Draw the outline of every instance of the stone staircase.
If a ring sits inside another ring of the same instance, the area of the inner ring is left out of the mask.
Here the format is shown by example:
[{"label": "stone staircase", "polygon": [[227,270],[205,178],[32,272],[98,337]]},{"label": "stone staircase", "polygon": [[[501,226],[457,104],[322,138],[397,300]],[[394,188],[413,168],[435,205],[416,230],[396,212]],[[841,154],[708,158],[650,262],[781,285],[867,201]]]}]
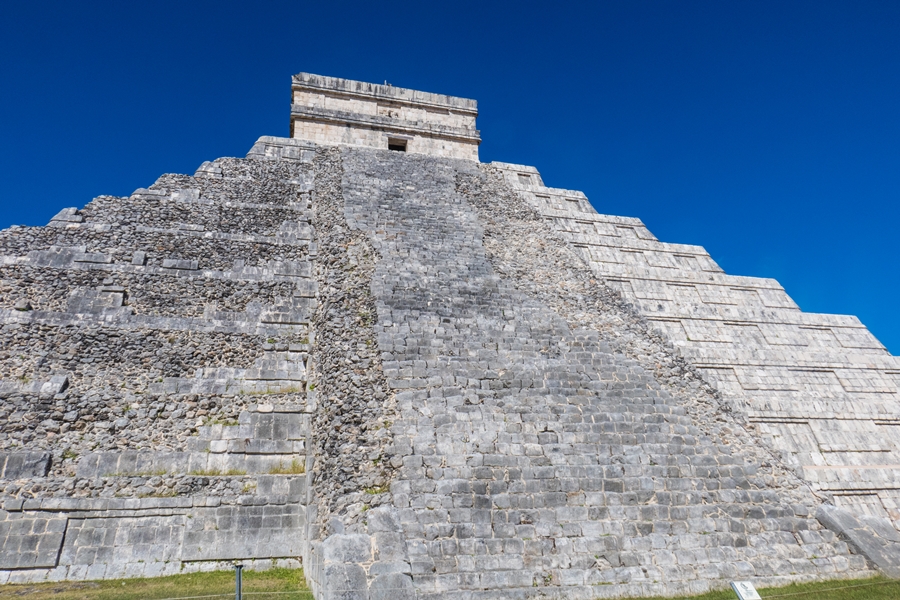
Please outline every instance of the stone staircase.
[{"label": "stone staircase", "polygon": [[893,573],[900,560],[895,480],[898,364],[854,318],[803,314],[775,281],[725,275],[702,248],[659,243],[637,219],[597,215],[581,193],[545,188],[534,168],[367,148],[319,148],[299,140],[261,137],[246,158],[205,162],[194,175],[168,175],[126,198],[100,197],[81,209],[64,209],[45,227],[7,229],[0,240],[0,582],[148,576],[218,568],[238,559],[253,567],[302,564],[317,598],[567,598],[687,594],[724,586],[732,579],[762,579],[768,584]]},{"label": "stone staircase", "polygon": [[721,409],[714,394],[604,286],[577,253],[556,242],[539,215],[490,169],[473,163],[379,151],[344,150],[343,192],[349,226],[365,232],[379,256],[371,286],[377,305],[376,329],[388,385],[396,396],[399,415],[392,425],[391,465],[397,465],[389,503],[331,529],[331,535],[313,544],[307,571],[319,598],[585,598],[687,594],[724,586],[733,579],[763,579],[769,584],[823,577],[850,577],[868,574],[868,563],[815,518],[819,501],[797,477],[774,462],[770,452]]}]

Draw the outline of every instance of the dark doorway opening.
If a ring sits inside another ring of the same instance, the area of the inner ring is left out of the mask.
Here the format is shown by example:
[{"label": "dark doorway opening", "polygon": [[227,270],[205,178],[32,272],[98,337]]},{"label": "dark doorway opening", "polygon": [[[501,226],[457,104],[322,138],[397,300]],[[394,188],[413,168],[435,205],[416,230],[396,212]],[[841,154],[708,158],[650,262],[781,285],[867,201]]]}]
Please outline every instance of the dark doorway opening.
[{"label": "dark doorway opening", "polygon": [[388,138],[388,149],[394,151],[407,152],[407,140],[402,139]]}]

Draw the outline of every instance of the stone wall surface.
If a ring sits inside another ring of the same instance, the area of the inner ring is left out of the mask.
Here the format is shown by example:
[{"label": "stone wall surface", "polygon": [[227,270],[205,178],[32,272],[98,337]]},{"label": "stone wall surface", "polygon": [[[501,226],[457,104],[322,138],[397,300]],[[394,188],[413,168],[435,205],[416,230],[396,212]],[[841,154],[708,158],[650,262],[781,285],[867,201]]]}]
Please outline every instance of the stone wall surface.
[{"label": "stone wall surface", "polygon": [[477,103],[473,100],[395,87],[388,84],[381,85],[303,73],[299,73],[292,80],[291,137],[322,145],[341,146],[352,146],[387,149],[390,139],[406,144],[406,152],[478,161],[480,135],[475,126]]},{"label": "stone wall surface", "polygon": [[0,582],[151,576],[223,567],[223,561],[243,559],[258,567],[298,564],[307,542],[307,445],[316,394],[307,392],[308,364],[313,335],[309,324],[316,309],[315,242],[310,219],[314,182],[311,145],[262,137],[245,159],[220,159],[203,165],[194,176],[168,175],[126,198],[100,197],[82,209],[61,210],[46,228],[11,228],[0,233],[0,503]]},{"label": "stone wall surface", "polygon": [[388,451],[397,470],[390,487],[391,503],[380,507],[374,525],[365,512],[351,529],[336,531],[314,546],[307,565],[314,588],[322,598],[380,597],[386,587],[402,597],[466,598],[531,597],[587,598],[696,592],[739,578],[761,578],[773,583],[812,578],[857,576],[868,572],[867,562],[814,518],[820,500],[764,446],[730,416],[710,385],[610,289],[597,280],[590,268],[495,171],[467,162],[379,151],[345,150],[343,191],[348,224],[367,233],[378,256],[372,283],[385,378],[399,409]]},{"label": "stone wall surface", "polygon": [[590,263],[595,274],[617,290],[694,365],[741,417],[799,476],[840,507],[899,522],[900,469],[900,359],[891,355],[854,316],[803,313],[775,280],[725,275],[701,247],[658,242],[638,219],[598,215],[581,193],[544,187],[535,169],[498,163],[506,178],[554,227],[564,239]]},{"label": "stone wall surface", "polygon": [[[0,232],[0,582],[152,576],[222,567],[234,559],[259,567],[302,564],[316,598],[369,600],[419,598],[589,598],[684,594],[724,587],[735,578],[767,583],[900,573],[900,433],[899,364],[855,318],[802,313],[774,280],[727,276],[701,247],[659,243],[637,219],[598,215],[582,193],[545,187],[534,167],[478,162],[475,101],[303,74],[294,80],[294,99],[304,116],[343,120],[345,130],[377,132],[376,142],[261,137],[245,157],[203,163],[193,176],[169,174],[125,198],[101,196],[83,208],[62,209],[46,227],[14,227]],[[423,131],[433,140],[464,138],[465,153],[414,144]],[[408,152],[387,149],[382,136],[405,131]]]},{"label": "stone wall surface", "polygon": [[314,216],[320,248],[316,271],[322,305],[315,318],[315,369],[310,379],[321,402],[313,421],[313,434],[316,444],[316,453],[311,475],[317,501],[310,507],[316,510],[316,519],[311,519],[313,539],[319,537],[318,531],[339,532],[357,523],[360,513],[384,502],[391,471],[390,458],[384,453],[391,436],[387,424],[395,418],[395,401],[389,394],[374,326],[376,307],[370,288],[377,255],[364,233],[350,228],[345,217],[342,190],[343,161],[339,150],[333,149],[321,154],[317,164],[317,193]]},{"label": "stone wall surface", "polygon": [[[511,187],[549,223],[560,238],[589,264],[597,277],[621,293],[627,303],[676,348],[679,357],[686,359],[752,434],[759,437],[780,461],[813,489],[815,495],[850,519],[861,519],[882,533],[900,528],[898,473],[900,466],[900,430],[896,427],[900,406],[900,358],[890,355],[880,342],[853,316],[803,313],[775,280],[726,275],[702,247],[658,242],[639,219],[598,214],[581,192],[545,187],[535,167],[492,163]],[[887,570],[884,556],[898,556],[897,540],[887,534],[868,537],[876,565]],[[823,520],[849,540],[848,531],[861,528],[841,525],[842,519]]]}]

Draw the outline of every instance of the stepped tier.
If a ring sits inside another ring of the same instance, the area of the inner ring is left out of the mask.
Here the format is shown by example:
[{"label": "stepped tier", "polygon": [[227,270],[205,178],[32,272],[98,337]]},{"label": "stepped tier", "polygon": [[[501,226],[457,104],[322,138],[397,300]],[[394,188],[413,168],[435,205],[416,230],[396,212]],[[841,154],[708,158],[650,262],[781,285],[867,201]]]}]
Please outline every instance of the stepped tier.
[{"label": "stepped tier", "polygon": [[853,317],[803,313],[774,280],[729,276],[700,247],[658,242],[638,219],[598,215],[580,192],[546,188],[532,166],[478,163],[475,101],[303,74],[294,79],[293,138],[261,137],[246,157],[204,162],[193,176],[169,175],[125,198],[101,196],[83,208],[65,208],[45,227],[13,227],[0,236],[0,582],[152,576],[217,568],[239,559],[256,568],[302,565],[318,599],[588,598],[688,594],[748,579],[768,584],[900,573],[900,363]]}]

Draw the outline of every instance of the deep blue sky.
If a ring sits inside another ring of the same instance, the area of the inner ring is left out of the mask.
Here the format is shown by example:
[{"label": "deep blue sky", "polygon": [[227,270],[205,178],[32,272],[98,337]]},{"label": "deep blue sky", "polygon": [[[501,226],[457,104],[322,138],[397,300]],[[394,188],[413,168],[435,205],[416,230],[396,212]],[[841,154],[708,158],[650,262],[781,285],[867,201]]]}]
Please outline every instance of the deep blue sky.
[{"label": "deep blue sky", "polygon": [[479,100],[482,159],[536,165],[549,186],[583,190],[600,212],[641,217],[660,240],[704,245],[728,273],[777,278],[804,310],[855,314],[897,355],[900,351],[898,243],[900,176],[900,2],[622,1],[565,3],[413,2],[295,2],[6,2],[0,22],[0,226],[45,224],[59,208],[83,205],[99,194],[125,195],[152,182],[163,172],[192,173],[202,161],[222,156],[243,156],[259,135],[287,135],[290,75],[304,71],[469,97]]}]

